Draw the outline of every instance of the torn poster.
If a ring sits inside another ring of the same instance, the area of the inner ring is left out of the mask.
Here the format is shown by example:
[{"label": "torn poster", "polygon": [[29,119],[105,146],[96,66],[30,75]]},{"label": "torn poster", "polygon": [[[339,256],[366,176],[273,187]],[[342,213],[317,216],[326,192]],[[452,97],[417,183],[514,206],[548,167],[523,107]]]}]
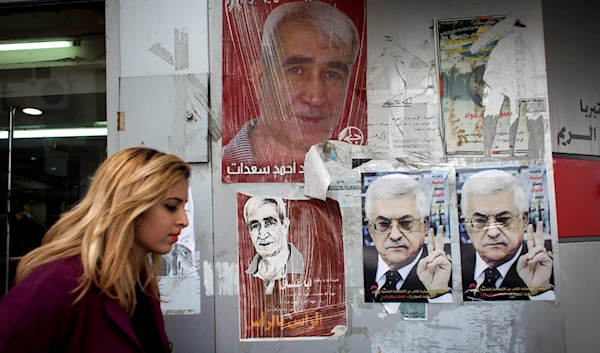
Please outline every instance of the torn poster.
[{"label": "torn poster", "polygon": [[536,46],[530,34],[538,23],[528,23],[528,16],[511,14],[504,16],[486,16],[470,18],[435,20],[437,61],[440,78],[441,111],[447,155],[522,156],[528,154],[530,133],[543,136],[543,130],[528,131],[528,121],[547,118],[545,79],[543,53],[534,53],[532,48]]},{"label": "torn poster", "polygon": [[344,254],[341,213],[338,203],[332,200],[285,200],[280,197],[254,196],[237,193],[238,215],[238,238],[240,329],[240,340],[262,339],[277,340],[296,338],[325,338],[343,334],[347,327],[347,315],[345,299]]},{"label": "torn poster", "polygon": [[554,289],[552,239],[550,235],[550,217],[548,187],[545,166],[531,166],[529,167],[506,167],[479,169],[466,169],[457,171],[457,191],[459,204],[463,295],[464,301],[521,300],[555,300]]},{"label": "torn poster", "polygon": [[366,49],[365,0],[353,1],[290,1],[256,2],[236,0],[223,0],[223,56],[222,181],[228,182],[300,182],[304,180],[304,157],[310,146],[331,139],[363,146],[366,142],[367,116],[366,93]]},{"label": "torn poster", "polygon": [[196,270],[195,247],[194,222],[194,209],[193,198],[190,187],[188,190],[188,201],[184,206],[189,222],[188,226],[182,229],[177,242],[172,247],[170,252],[162,256],[161,267],[161,276],[177,276],[181,277],[190,276],[194,276],[197,274]]},{"label": "torn poster", "polygon": [[449,203],[448,173],[444,171],[433,171],[362,173],[362,190],[364,195],[363,210],[363,257],[365,302],[409,302],[452,303],[452,268],[450,252]]}]

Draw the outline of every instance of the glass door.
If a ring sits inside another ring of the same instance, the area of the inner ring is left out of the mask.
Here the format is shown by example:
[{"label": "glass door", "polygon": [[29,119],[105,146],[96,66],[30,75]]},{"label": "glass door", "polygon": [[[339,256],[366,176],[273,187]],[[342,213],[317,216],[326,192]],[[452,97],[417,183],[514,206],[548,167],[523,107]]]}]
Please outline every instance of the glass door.
[{"label": "glass door", "polygon": [[[13,285],[15,271],[20,257],[39,246],[45,233],[58,219],[61,213],[73,207],[84,194],[90,176],[106,156],[106,91],[105,76],[104,1],[2,8],[3,20],[0,24],[0,124],[0,192],[4,198],[0,202],[0,255],[0,297]],[[5,51],[3,45],[22,45]],[[36,108],[32,112],[24,108]],[[44,48],[33,48],[36,44]]]}]

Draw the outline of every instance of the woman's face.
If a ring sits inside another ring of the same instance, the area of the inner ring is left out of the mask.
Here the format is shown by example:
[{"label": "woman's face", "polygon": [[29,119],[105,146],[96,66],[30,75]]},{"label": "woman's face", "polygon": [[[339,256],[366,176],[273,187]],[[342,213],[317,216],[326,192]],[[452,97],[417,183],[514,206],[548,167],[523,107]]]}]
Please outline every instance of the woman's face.
[{"label": "woman's face", "polygon": [[165,198],[153,206],[143,213],[134,228],[134,240],[133,249],[136,257],[141,260],[147,253],[164,254],[169,252],[173,244],[177,242],[180,233],[182,229],[188,226],[188,220],[184,206],[187,201],[188,193],[188,180],[182,179],[170,188]]}]

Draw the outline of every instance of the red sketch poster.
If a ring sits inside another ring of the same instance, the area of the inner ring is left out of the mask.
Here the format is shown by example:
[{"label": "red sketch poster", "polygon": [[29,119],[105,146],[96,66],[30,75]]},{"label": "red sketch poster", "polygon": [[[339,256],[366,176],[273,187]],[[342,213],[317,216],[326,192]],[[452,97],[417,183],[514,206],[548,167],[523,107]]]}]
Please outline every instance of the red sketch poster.
[{"label": "red sketch poster", "polygon": [[367,115],[366,94],[366,1],[349,1],[223,0],[223,13],[222,181],[227,182],[300,182],[304,180],[304,155],[312,145],[332,138],[357,145],[366,144]]},{"label": "red sketch poster", "polygon": [[347,314],[345,300],[344,259],[341,215],[338,203],[330,199],[325,202],[318,200],[286,200],[277,197],[253,196],[237,193],[238,215],[238,250],[240,333],[240,340],[266,339],[275,340],[307,337],[324,338],[345,333],[347,326]]}]

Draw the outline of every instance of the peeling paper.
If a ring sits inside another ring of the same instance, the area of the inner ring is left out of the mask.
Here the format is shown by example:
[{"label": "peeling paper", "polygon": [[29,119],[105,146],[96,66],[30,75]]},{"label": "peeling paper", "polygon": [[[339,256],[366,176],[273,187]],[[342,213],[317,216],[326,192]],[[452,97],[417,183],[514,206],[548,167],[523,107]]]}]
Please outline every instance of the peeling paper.
[{"label": "peeling paper", "polygon": [[335,141],[327,141],[311,147],[305,157],[305,183],[304,192],[306,196],[319,199],[324,201],[326,199],[327,191],[332,180],[347,173],[352,167],[352,146],[343,142]]},{"label": "peeling paper", "polygon": [[215,262],[215,270],[217,277],[217,294],[225,296],[228,295],[235,296],[233,295],[238,295],[239,290],[238,285],[238,280],[237,267],[235,263],[223,262]]},{"label": "peeling paper", "polygon": [[398,310],[400,306],[400,303],[395,303],[385,302],[387,303],[382,303],[384,308],[388,314],[397,314]]},{"label": "peeling paper", "polygon": [[199,276],[193,277],[159,277],[159,289],[161,296],[161,309],[165,315],[178,315],[201,314],[201,286]]},{"label": "peeling paper", "polygon": [[[437,20],[435,26],[439,67],[442,85],[441,98],[442,120],[445,128],[444,135],[447,155],[482,155],[486,157],[528,156],[532,131],[528,129],[528,120],[536,120],[541,115],[548,119],[545,99],[547,95],[545,69],[543,54],[535,47],[540,39],[534,32],[541,27],[541,18],[528,13],[514,13],[503,16]],[[531,105],[539,107],[541,101],[543,110],[532,109]]]},{"label": "peeling paper", "polygon": [[213,266],[212,262],[204,261],[203,266],[203,272],[205,296],[213,296],[214,294],[214,275]]},{"label": "peeling paper", "polygon": [[[199,276],[178,277],[172,276],[170,277],[159,277],[158,285],[161,296],[161,308],[164,315],[178,315],[201,314],[201,305],[202,287]],[[199,261],[200,255],[197,250],[195,253],[196,267],[200,266]]]},{"label": "peeling paper", "polygon": [[311,147],[305,157],[305,180],[304,193],[306,196],[322,200],[326,199],[327,190],[332,179],[318,150],[318,145]]},{"label": "peeling paper", "polygon": [[439,120],[439,93],[437,89],[437,77],[433,57],[424,58],[422,53],[417,53],[424,48],[407,48],[400,35],[391,34],[385,36],[382,52],[369,67],[369,88],[368,92],[369,112],[369,128],[368,145],[373,148],[376,159],[398,158],[413,161],[427,161],[431,163],[439,161],[444,157],[443,145],[439,143],[441,134]]},{"label": "peeling paper", "polygon": [[427,320],[427,310],[428,304],[424,303],[400,303],[400,311],[402,315],[403,320]]}]

